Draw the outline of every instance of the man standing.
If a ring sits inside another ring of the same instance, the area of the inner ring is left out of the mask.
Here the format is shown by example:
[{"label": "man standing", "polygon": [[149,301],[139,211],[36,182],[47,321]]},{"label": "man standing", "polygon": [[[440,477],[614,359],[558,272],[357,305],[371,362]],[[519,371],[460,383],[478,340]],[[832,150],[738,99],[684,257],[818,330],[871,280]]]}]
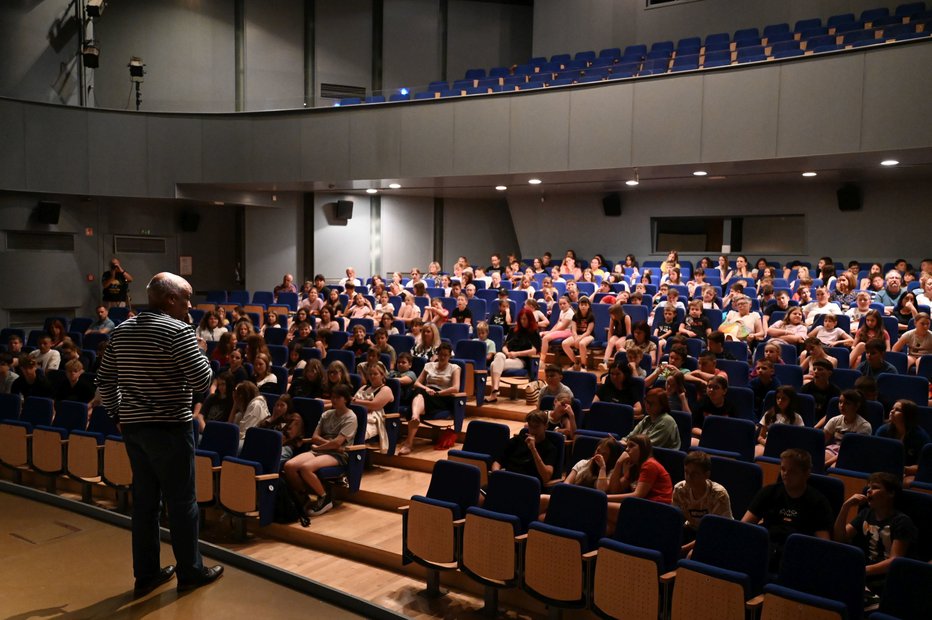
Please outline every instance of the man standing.
[{"label": "man standing", "polygon": [[110,269],[104,273],[101,279],[103,290],[103,303],[108,307],[126,307],[128,300],[128,286],[133,280],[132,276],[126,271],[122,267],[119,260],[115,257],[110,260]]},{"label": "man standing", "polygon": [[147,288],[150,309],[128,320],[114,329],[100,365],[97,379],[104,405],[121,427],[133,473],[133,503],[132,526],[135,596],[142,596],[171,579],[177,570],[174,566],[160,567],[159,515],[161,498],[167,503],[172,546],[177,564],[178,591],[187,591],[215,581],[223,572],[223,566],[204,567],[198,547],[199,519],[194,480],[194,443],[192,421],[192,393],[207,390],[211,381],[211,367],[198,346],[194,332],[184,321],[190,308],[191,286],[181,277],[165,272],[154,275]]}]

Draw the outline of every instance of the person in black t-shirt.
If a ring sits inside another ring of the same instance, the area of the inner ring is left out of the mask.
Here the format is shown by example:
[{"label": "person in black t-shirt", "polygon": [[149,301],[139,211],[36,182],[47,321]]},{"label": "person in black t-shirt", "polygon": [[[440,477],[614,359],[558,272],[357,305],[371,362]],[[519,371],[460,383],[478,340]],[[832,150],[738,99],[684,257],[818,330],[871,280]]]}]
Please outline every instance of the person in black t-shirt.
[{"label": "person in black t-shirt", "polygon": [[455,309],[450,314],[450,322],[455,323],[463,323],[471,326],[473,322],[473,318],[472,313],[468,307],[468,301],[465,294],[460,294],[457,298],[457,304]]},{"label": "person in black t-shirt", "polygon": [[831,363],[825,360],[816,360],[812,365],[813,380],[801,387],[800,393],[812,395],[815,400],[815,416],[818,421],[814,427],[821,428],[827,422],[826,415],[827,406],[831,399],[841,395],[841,390],[829,381],[833,371]]},{"label": "person in black t-shirt", "polygon": [[807,484],[811,470],[811,457],[807,451],[793,448],[781,452],[781,481],[762,488],[753,499],[741,521],[762,525],[768,530],[770,541],[770,571],[778,570],[784,544],[787,538],[794,533],[810,535],[828,540],[833,526],[832,510],[827,499],[818,491]]},{"label": "person in black t-shirt", "polygon": [[11,384],[10,393],[15,394],[20,394],[24,400],[30,396],[53,397],[53,387],[47,378],[43,375],[38,375],[37,361],[27,354],[23,354],[20,358],[19,364],[17,370],[20,376]]},{"label": "person in black t-shirt", "polygon": [[114,257],[111,260],[108,271],[104,272],[101,278],[102,291],[104,304],[108,307],[125,306],[128,299],[128,288],[133,279],[131,275],[123,269],[118,259]]},{"label": "person in black t-shirt", "polygon": [[604,382],[599,387],[593,401],[598,401],[625,404],[633,407],[635,417],[639,418],[642,412],[642,408],[633,384],[632,377],[633,371],[630,364],[620,361],[615,361],[604,378]]},{"label": "person in black t-shirt", "polygon": [[728,383],[726,378],[722,376],[714,376],[707,382],[705,398],[700,399],[692,413],[692,425],[693,445],[698,445],[698,440],[701,435],[703,423],[706,417],[713,415],[718,415],[730,417],[737,417],[737,412],[735,406],[727,398]]},{"label": "person in black t-shirt", "polygon": [[501,469],[538,478],[542,483],[546,483],[556,474],[555,469],[558,459],[557,450],[547,437],[546,433],[547,425],[547,414],[539,410],[533,410],[526,415],[527,430],[511,438],[500,459],[492,462],[492,471],[496,471]]},{"label": "person in black t-shirt", "polygon": [[693,300],[689,302],[688,312],[683,322],[679,325],[678,332],[688,338],[695,338],[705,342],[707,337],[711,332],[711,324],[708,318],[703,313],[701,300]]}]

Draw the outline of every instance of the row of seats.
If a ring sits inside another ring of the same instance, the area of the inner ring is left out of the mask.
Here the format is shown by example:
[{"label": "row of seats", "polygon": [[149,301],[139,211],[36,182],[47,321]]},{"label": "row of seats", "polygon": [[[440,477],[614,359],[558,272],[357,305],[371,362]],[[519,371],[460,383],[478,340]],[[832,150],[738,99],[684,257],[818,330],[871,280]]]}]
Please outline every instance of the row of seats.
[{"label": "row of seats", "polygon": [[[486,612],[495,612],[498,589],[519,587],[553,608],[590,608],[602,617],[745,618],[746,605],[770,618],[813,617],[828,612],[849,618],[862,617],[865,580],[863,553],[853,546],[795,534],[787,540],[778,574],[768,574],[769,538],[765,528],[712,515],[702,518],[690,559],[680,559],[684,517],[677,508],[637,498],[626,499],[619,507],[615,530],[605,537],[608,507],[603,491],[563,484],[552,487],[545,517],[538,517],[538,501],[542,488],[536,479],[501,470],[489,474],[483,502],[479,505],[480,469],[472,464],[441,460],[436,464],[426,495],[415,495],[403,509],[403,559],[428,568],[428,591],[438,592],[439,571],[457,569],[486,587]],[[925,589],[905,586],[932,585],[932,566],[916,560],[897,559],[891,573],[880,610],[908,617],[923,617]],[[932,496],[905,491],[903,506],[920,528],[924,545],[920,559],[928,560],[932,518]],[[713,472],[729,461],[713,457]]]},{"label": "row of seats", "polygon": [[625,48],[606,48],[598,53],[591,51],[532,58],[529,62],[512,67],[476,68],[467,70],[463,79],[449,83],[445,81],[432,81],[424,91],[411,93],[406,89],[389,96],[342,98],[335,106],[347,106],[410,100],[439,99],[469,95],[519,91],[703,69],[801,56],[926,37],[931,33],[932,11],[926,11],[924,2],[903,4],[891,15],[888,8],[864,10],[858,18],[852,13],[833,15],[824,24],[819,18],[798,20],[793,29],[786,23],[768,25],[761,30],[755,27],[738,30],[734,34],[720,33],[680,39],[675,46],[672,40],[655,42],[649,47],[645,44],[630,45]]}]

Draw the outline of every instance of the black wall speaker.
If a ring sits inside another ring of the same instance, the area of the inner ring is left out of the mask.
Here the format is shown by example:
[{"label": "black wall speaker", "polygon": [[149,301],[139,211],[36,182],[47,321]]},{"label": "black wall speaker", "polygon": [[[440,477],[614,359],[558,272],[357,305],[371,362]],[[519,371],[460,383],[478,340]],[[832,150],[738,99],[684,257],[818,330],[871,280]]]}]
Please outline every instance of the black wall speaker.
[{"label": "black wall speaker", "polygon": [[622,199],[620,193],[614,193],[606,196],[602,200],[604,215],[608,217],[616,217],[621,215],[622,211]]},{"label": "black wall speaker", "polygon": [[353,210],[353,202],[346,200],[338,200],[336,204],[336,210],[335,215],[336,219],[344,220],[348,220],[352,218]]},{"label": "black wall speaker", "polygon": [[200,221],[200,214],[193,211],[182,211],[180,215],[180,227],[183,232],[197,232]]},{"label": "black wall speaker", "polygon": [[862,209],[862,195],[861,188],[856,184],[852,183],[848,183],[837,189],[837,199],[839,211],[856,211]]},{"label": "black wall speaker", "polygon": [[41,201],[37,203],[36,212],[36,217],[39,222],[43,224],[57,225],[59,223],[61,204],[57,202],[47,201]]}]

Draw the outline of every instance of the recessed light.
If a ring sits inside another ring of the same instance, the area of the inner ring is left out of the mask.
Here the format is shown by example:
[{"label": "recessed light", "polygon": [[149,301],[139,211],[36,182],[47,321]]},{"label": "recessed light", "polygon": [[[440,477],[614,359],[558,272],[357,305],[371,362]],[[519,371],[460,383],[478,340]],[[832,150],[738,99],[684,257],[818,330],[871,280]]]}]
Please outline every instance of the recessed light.
[{"label": "recessed light", "polygon": [[402,186],[398,183],[393,183],[389,184],[389,186],[390,189],[400,189],[401,187]]},{"label": "recessed light", "polygon": [[505,191],[507,190],[507,186],[503,185],[498,185],[494,187],[498,191]]},{"label": "recessed light", "polygon": [[818,173],[811,171],[806,171],[808,172],[803,172],[802,175],[804,177],[816,177]]},{"label": "recessed light", "polygon": [[635,186],[639,185],[639,181],[635,180],[632,179],[625,182],[626,185],[631,186]]},{"label": "recessed light", "polygon": [[370,188],[366,189],[366,191],[367,194],[374,194],[378,193],[378,190],[374,188]]},{"label": "recessed light", "polygon": [[893,159],[886,159],[888,160],[883,160],[881,163],[882,166],[895,166],[901,163],[897,160]]},{"label": "recessed light", "polygon": [[708,175],[708,172],[702,170],[698,170],[693,172],[693,175],[699,177],[703,177]]},{"label": "recessed light", "polygon": [[538,185],[542,183],[541,179],[533,178],[528,180],[528,183],[532,185]]}]

